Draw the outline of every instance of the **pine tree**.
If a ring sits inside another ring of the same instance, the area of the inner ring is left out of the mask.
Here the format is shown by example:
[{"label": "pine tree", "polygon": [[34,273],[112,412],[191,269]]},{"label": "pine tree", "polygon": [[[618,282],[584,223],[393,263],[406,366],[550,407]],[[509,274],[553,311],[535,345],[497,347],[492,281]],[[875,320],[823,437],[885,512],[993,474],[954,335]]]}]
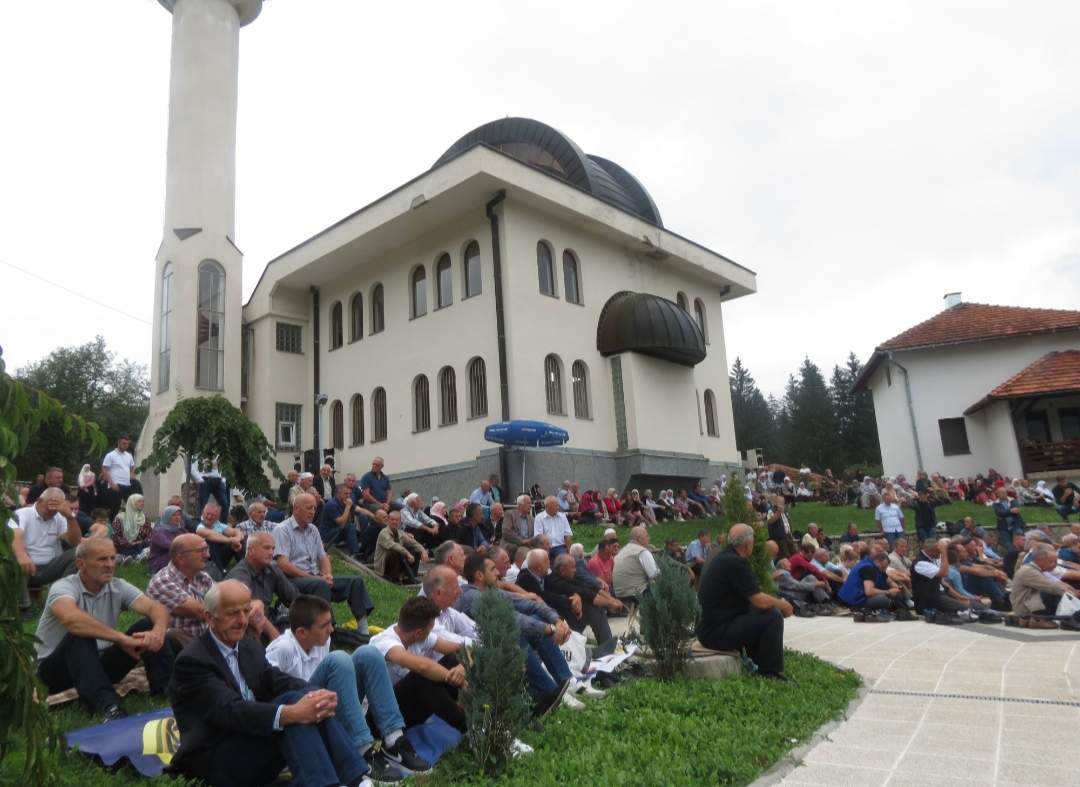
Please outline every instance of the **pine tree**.
[{"label": "pine tree", "polygon": [[791,419],[790,430],[793,443],[788,452],[791,464],[799,466],[807,465],[819,473],[840,459],[840,445],[832,401],[824,379],[819,368],[807,357],[799,368],[799,379],[791,396]]},{"label": "pine tree", "polygon": [[[851,419],[851,435],[848,445],[849,464],[881,465],[880,445],[872,394],[869,390],[862,390],[852,394]],[[846,373],[849,391],[855,383],[862,369],[861,365],[856,355],[850,352],[846,364]]]},{"label": "pine tree", "polygon": [[772,456],[777,449],[773,417],[767,402],[749,371],[737,356],[729,379],[732,397],[732,406],[735,429],[736,445],[739,450],[761,449],[767,458]]},{"label": "pine tree", "polygon": [[750,560],[755,576],[762,591],[768,593],[773,593],[776,589],[772,576],[772,563],[764,545],[768,538],[767,528],[760,522],[759,517],[750,505],[745,495],[745,489],[738,473],[731,476],[724,490],[723,500],[724,522],[729,528],[736,524],[750,524],[754,529],[754,548]]},{"label": "pine tree", "polygon": [[656,561],[659,572],[650,586],[650,591],[642,596],[639,608],[640,622],[640,631],[653,657],[657,677],[663,680],[670,680],[682,674],[690,655],[700,611],[699,601],[690,581],[687,568],[664,554]]}]

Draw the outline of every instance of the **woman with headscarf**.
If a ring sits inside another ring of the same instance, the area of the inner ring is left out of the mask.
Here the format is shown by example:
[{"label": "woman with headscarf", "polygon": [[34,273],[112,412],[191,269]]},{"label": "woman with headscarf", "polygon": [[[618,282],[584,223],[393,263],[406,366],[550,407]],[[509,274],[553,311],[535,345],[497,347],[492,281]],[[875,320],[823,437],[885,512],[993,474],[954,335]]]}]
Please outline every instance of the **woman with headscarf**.
[{"label": "woman with headscarf", "polygon": [[118,555],[128,559],[137,558],[143,550],[148,548],[152,527],[151,523],[147,519],[143,510],[145,504],[144,497],[140,494],[131,494],[126,502],[124,511],[116,516],[113,525],[113,541]]},{"label": "woman with headscarf", "polygon": [[445,529],[448,524],[449,519],[446,504],[442,501],[437,500],[433,502],[429,509],[429,516],[437,523],[440,533],[445,533]]},{"label": "woman with headscarf", "polygon": [[184,525],[181,507],[169,505],[164,508],[158,523],[151,532],[149,549],[150,549],[148,562],[150,573],[154,574],[169,563],[171,542],[178,536],[188,532]]},{"label": "woman with headscarf", "polygon": [[1056,504],[1052,491],[1048,488],[1045,480],[1039,480],[1036,484],[1034,491],[1036,500],[1035,504],[1042,506],[1055,506]]},{"label": "woman with headscarf", "polygon": [[96,481],[97,479],[89,464],[84,464],[77,477],[77,493],[79,500],[79,509],[89,515],[99,506],[98,499]]}]

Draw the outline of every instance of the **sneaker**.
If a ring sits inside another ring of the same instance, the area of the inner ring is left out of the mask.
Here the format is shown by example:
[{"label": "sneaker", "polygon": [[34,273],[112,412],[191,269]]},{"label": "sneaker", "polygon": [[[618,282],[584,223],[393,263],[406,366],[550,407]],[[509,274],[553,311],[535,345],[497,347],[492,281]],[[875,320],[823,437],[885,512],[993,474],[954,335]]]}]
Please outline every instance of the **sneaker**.
[{"label": "sneaker", "polygon": [[606,696],[606,692],[592,687],[590,682],[574,680],[572,684],[572,691],[576,694],[582,694],[587,697],[602,698]]},{"label": "sneaker", "polygon": [[128,717],[127,712],[119,705],[114,704],[107,707],[102,711],[102,723],[106,723]]},{"label": "sneaker", "polygon": [[371,747],[362,755],[369,767],[368,777],[377,784],[388,784],[402,781],[407,774],[385,756],[381,750]]},{"label": "sneaker", "polygon": [[525,756],[534,752],[534,748],[520,740],[515,738],[512,743],[511,748],[512,756],[515,757]]},{"label": "sneaker", "polygon": [[562,695],[561,703],[565,706],[572,710],[582,710],[587,706],[576,698],[571,693],[567,692]]},{"label": "sneaker", "polygon": [[882,610],[877,612],[876,617],[878,622],[893,622],[897,618],[891,613]]},{"label": "sneaker", "polygon": [[534,718],[540,718],[551,712],[554,708],[558,706],[570,685],[569,679],[560,684],[556,689],[546,695],[541,696],[536,702],[534,709]]},{"label": "sneaker", "polygon": [[933,623],[941,625],[960,625],[964,622],[954,614],[945,614],[939,613],[934,616]]},{"label": "sneaker", "polygon": [[807,618],[812,618],[816,616],[815,612],[807,605],[800,605],[794,607],[794,613],[796,617]]},{"label": "sneaker", "polygon": [[428,761],[418,755],[412,745],[405,736],[401,735],[397,740],[394,746],[389,746],[384,742],[381,747],[382,754],[396,764],[414,774],[421,774],[430,772],[432,766]]},{"label": "sneaker", "polygon": [[899,621],[907,622],[916,620],[916,616],[904,606],[896,611],[895,615],[895,619]]}]

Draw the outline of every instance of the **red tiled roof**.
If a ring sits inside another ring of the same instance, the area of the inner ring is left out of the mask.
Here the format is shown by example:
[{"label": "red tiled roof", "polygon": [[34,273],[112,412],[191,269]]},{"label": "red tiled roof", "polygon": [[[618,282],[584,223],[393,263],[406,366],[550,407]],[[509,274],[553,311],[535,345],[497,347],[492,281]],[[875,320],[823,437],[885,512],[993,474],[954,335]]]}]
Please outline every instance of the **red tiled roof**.
[{"label": "red tiled roof", "polygon": [[1080,350],[1053,351],[1043,356],[995,388],[985,397],[967,410],[964,414],[971,414],[994,400],[1076,392],[1080,390]]},{"label": "red tiled roof", "polygon": [[995,338],[1070,330],[1080,330],[1080,311],[1041,309],[969,303],[962,303],[945,310],[881,344],[877,349],[883,351],[909,349]]}]

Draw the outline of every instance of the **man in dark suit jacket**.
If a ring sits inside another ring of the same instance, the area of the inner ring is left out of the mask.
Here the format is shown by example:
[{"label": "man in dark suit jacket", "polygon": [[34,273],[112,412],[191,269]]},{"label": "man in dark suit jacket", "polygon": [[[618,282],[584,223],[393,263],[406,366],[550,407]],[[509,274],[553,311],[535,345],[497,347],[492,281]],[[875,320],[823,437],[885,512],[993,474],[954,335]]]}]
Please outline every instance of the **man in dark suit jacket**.
[{"label": "man in dark suit jacket", "polygon": [[602,599],[595,590],[573,580],[573,574],[575,567],[573,558],[566,554],[556,557],[556,565],[569,573],[569,578],[556,573],[549,573],[550,560],[547,552],[540,548],[530,552],[522,569],[518,574],[517,583],[522,589],[540,596],[546,604],[556,610],[566,621],[570,628],[581,633],[587,625],[592,628],[598,644],[604,644],[612,635],[605,610],[596,604],[597,600],[603,603],[609,597],[617,609],[623,605],[605,593]]},{"label": "man in dark suit jacket", "polygon": [[208,782],[213,787],[244,787],[272,783],[287,762],[294,777],[303,785],[370,785],[367,764],[334,714],[338,700],[334,692],[315,688],[270,666],[259,643],[244,637],[251,601],[250,591],[239,581],[229,580],[216,584],[203,600],[211,619],[209,629],[187,645],[176,660],[169,695],[182,740],[170,770]]}]

